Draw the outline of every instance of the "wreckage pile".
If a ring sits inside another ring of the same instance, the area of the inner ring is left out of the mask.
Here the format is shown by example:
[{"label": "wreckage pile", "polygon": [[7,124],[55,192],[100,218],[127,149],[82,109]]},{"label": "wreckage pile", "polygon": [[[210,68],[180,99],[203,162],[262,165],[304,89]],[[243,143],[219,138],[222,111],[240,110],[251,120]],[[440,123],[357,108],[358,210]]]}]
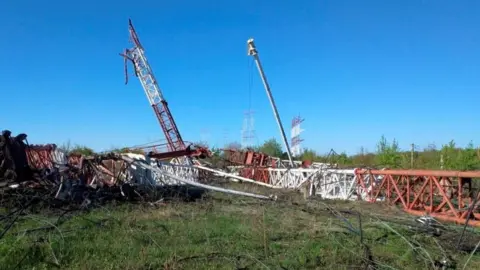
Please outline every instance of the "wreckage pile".
[{"label": "wreckage pile", "polygon": [[[159,183],[163,181],[166,177],[145,169],[146,162],[141,160],[141,155],[131,158],[128,163],[125,156],[113,153],[91,156],[68,154],[54,144],[40,145],[29,145],[26,134],[13,135],[10,131],[6,130],[1,133],[0,140],[0,224],[4,228],[0,235],[0,239],[9,231],[21,216],[37,213],[47,214],[51,213],[59,218],[53,227],[66,220],[64,215],[73,216],[82,211],[104,204],[109,201],[139,201],[154,202],[162,198],[180,197],[184,199],[195,199],[202,195],[203,189],[189,188],[185,185],[181,186],[167,185],[161,190]],[[182,175],[186,177],[192,174],[188,172]],[[160,165],[156,164],[155,170],[159,170]],[[197,173],[195,179],[202,175]]]},{"label": "wreckage pile", "polygon": [[121,197],[132,198],[135,193],[127,182],[126,168],[127,163],[114,154],[100,155],[89,157],[73,154],[69,156],[54,144],[42,145],[28,145],[27,134],[12,135],[11,131],[5,130],[0,137],[0,190],[2,198],[1,205],[6,208],[16,207],[26,200],[18,198],[37,197],[53,205],[76,202],[81,203],[91,202],[92,197],[99,199]]},{"label": "wreckage pile", "polygon": [[82,157],[72,156],[69,160],[65,152],[61,151],[55,144],[41,145],[28,145],[27,134],[20,134],[16,136],[12,136],[11,131],[5,130],[0,137],[0,191],[2,195],[2,201],[1,205],[6,208],[11,208],[8,206],[18,206],[19,198],[36,197],[56,203],[63,201],[83,201],[85,193],[88,188],[85,184],[91,176],[92,169],[87,162],[84,166]]},{"label": "wreckage pile", "polygon": [[[2,195],[2,206],[17,204],[19,194],[41,194],[42,199],[49,200],[49,204],[58,205],[72,202],[86,204],[113,198],[150,200],[154,200],[160,197],[181,196],[187,199],[197,198],[204,190],[209,189],[249,196],[256,195],[223,189],[206,185],[206,179],[211,179],[214,173],[198,169],[193,166],[187,166],[164,163],[144,155],[129,153],[109,153],[91,156],[84,156],[77,154],[67,153],[54,144],[40,145],[29,145],[26,134],[12,135],[11,131],[5,130],[0,138],[0,191]],[[261,198],[269,198],[265,196],[255,196]],[[192,188],[193,185],[201,189]]]}]

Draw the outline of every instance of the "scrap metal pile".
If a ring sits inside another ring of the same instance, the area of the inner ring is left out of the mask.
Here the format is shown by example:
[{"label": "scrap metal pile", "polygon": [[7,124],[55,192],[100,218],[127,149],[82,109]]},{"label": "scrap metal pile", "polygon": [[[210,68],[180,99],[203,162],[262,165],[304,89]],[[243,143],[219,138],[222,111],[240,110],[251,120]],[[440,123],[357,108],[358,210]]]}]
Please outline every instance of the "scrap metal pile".
[{"label": "scrap metal pile", "polygon": [[[56,165],[62,162],[60,159],[65,159],[65,155],[57,151],[57,147],[53,144],[49,145],[29,145],[26,139],[27,135],[23,133],[13,137],[9,130],[4,130],[0,136],[0,187],[3,189],[25,187],[23,186],[37,187],[42,185],[55,183],[58,180],[54,177],[60,168],[61,167]],[[63,166],[67,166],[67,162],[64,162]]]},{"label": "scrap metal pile", "polygon": [[151,196],[158,199],[158,188],[183,190],[186,186],[212,190],[265,199],[270,197],[220,188],[205,184],[206,180],[214,177],[214,172],[199,169],[195,166],[169,163],[144,155],[129,153],[120,154],[116,153],[109,153],[91,156],[84,156],[73,153],[68,155],[54,144],[42,145],[30,145],[26,140],[27,134],[12,135],[10,131],[4,131],[0,137],[0,183],[2,198],[1,205],[14,204],[20,194],[42,194],[43,199],[47,199],[56,204],[76,202],[77,203],[90,203],[94,200],[102,200],[118,198],[129,199],[140,198],[144,200]]},{"label": "scrap metal pile", "polygon": [[[25,133],[13,137],[10,131],[5,130],[0,137],[0,183],[2,198],[2,206],[15,205],[17,196],[30,194],[48,200],[52,203],[67,202],[83,202],[89,194],[93,194],[96,187],[107,187],[115,185],[121,179],[120,175],[112,179],[112,170],[106,168],[104,162],[108,162],[105,157],[100,156],[87,158],[79,155],[72,155],[68,157],[65,152],[58,148],[55,144],[39,145],[29,145]],[[116,169],[115,165],[110,167]]]}]

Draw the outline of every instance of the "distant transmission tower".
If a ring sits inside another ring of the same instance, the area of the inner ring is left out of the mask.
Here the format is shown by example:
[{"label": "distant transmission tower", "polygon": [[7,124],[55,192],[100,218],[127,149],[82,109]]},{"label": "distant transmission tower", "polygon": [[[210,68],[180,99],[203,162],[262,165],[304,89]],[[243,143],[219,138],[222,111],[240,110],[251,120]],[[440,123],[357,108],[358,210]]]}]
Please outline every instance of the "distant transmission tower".
[{"label": "distant transmission tower", "polygon": [[291,137],[291,148],[292,154],[295,158],[302,154],[301,142],[304,140],[300,138],[300,133],[305,131],[301,129],[300,125],[305,119],[300,118],[300,116],[298,116],[293,118],[292,122]]},{"label": "distant transmission tower", "polygon": [[256,136],[254,128],[254,111],[250,110],[249,110],[244,113],[243,129],[242,127],[241,135],[242,137],[241,144],[243,148],[250,147],[254,146]]}]

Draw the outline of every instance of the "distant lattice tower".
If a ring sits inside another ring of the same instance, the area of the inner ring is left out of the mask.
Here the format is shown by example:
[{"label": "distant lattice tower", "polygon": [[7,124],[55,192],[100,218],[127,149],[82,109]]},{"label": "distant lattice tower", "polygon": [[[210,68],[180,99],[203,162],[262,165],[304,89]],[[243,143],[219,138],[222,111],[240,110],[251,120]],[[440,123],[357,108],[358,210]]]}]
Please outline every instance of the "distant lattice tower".
[{"label": "distant lattice tower", "polygon": [[241,144],[243,148],[250,147],[254,146],[256,136],[254,128],[254,116],[253,118],[254,112],[251,110],[249,110],[244,113],[243,129],[242,127],[241,135],[242,137]]},{"label": "distant lattice tower", "polygon": [[292,155],[296,157],[302,154],[301,142],[304,140],[300,138],[300,134],[305,130],[301,129],[300,124],[306,119],[303,119],[299,116],[293,118],[292,122],[291,137],[291,147]]}]

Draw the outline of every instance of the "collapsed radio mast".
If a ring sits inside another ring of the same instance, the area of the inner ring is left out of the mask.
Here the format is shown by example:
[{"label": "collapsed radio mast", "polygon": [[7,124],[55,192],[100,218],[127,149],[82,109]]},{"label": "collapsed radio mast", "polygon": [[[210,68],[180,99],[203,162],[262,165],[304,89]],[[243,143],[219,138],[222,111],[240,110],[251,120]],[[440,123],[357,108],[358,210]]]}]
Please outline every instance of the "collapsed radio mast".
[{"label": "collapsed radio mast", "polygon": [[119,55],[124,56],[125,83],[128,83],[127,59],[131,62],[134,68],[135,75],[139,78],[141,84],[158,120],[167,141],[167,147],[168,151],[163,153],[150,153],[150,156],[161,159],[168,158],[172,158],[184,156],[198,156],[202,157],[208,154],[208,150],[200,147],[194,150],[190,149],[190,145],[188,148],[183,140],[165,99],[146,57],[144,49],[140,42],[137,34],[130,19],[129,20],[129,26],[130,42],[134,45],[129,49],[125,49],[124,53]]}]

